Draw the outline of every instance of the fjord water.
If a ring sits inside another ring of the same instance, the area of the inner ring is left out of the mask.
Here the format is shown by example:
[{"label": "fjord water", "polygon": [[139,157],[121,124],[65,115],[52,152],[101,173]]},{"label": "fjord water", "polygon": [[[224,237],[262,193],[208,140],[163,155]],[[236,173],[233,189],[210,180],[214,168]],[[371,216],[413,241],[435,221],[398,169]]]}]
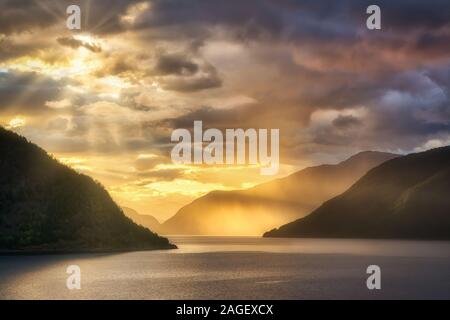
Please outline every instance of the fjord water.
[{"label": "fjord water", "polygon": [[[99,254],[40,255],[16,256],[0,256],[0,299],[378,299],[382,298],[393,299],[441,298],[450,299],[450,242],[426,241],[316,239],[286,239],[247,237],[208,237],[184,236],[169,239],[178,246],[179,250],[170,250]],[[366,286],[366,267],[373,264],[381,266],[381,290],[368,290]],[[81,290],[66,289],[66,268],[70,265],[78,265],[81,269]]]}]

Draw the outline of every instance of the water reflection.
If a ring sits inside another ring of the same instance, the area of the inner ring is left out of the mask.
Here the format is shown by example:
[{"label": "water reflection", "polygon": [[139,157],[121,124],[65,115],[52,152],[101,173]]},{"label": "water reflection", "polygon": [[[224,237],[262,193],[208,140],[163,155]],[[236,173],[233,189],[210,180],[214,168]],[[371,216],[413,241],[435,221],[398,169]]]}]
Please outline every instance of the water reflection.
[{"label": "water reflection", "polygon": [[[0,298],[5,299],[307,299],[361,299],[394,298],[450,298],[450,242],[393,241],[387,240],[291,239],[264,239],[253,237],[193,237],[183,236],[170,239],[179,246],[180,250],[132,252],[115,254],[78,254],[46,256],[0,256]],[[383,289],[379,292],[370,292],[365,288],[366,266],[377,263],[382,269]],[[70,291],[65,287],[66,269],[69,264],[79,265],[82,273],[81,290]]]},{"label": "water reflection", "polygon": [[446,241],[433,241],[389,240],[355,239],[318,239],[270,238],[233,236],[225,237],[203,236],[171,236],[170,240],[178,246],[180,250],[173,250],[171,253],[231,252],[261,252],[284,253],[327,254],[373,255],[392,256],[413,256],[424,257],[429,256],[446,257],[450,257],[450,242]]}]

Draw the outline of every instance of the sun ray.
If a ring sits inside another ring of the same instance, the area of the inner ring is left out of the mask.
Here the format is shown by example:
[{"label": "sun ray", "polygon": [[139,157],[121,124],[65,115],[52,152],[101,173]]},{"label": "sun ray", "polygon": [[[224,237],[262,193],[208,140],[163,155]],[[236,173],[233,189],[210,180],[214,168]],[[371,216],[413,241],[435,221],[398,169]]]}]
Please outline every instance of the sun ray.
[{"label": "sun ray", "polygon": [[66,9],[63,7],[61,3],[57,1],[53,2],[52,1],[52,5],[48,5],[45,1],[35,0],[33,0],[33,2],[48,13],[52,15],[55,19],[56,21],[60,21],[60,24],[61,22],[64,27],[65,25],[65,13]]}]

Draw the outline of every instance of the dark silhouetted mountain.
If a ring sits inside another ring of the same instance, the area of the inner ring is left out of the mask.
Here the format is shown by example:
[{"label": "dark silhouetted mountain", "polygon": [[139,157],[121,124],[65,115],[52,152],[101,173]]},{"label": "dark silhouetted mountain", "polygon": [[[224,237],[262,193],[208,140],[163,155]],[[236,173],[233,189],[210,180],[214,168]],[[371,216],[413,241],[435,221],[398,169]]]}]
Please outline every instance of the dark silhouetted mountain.
[{"label": "dark silhouetted mountain", "polygon": [[80,174],[51,158],[45,151],[18,135],[0,127],[0,250],[72,251],[81,250],[125,250],[167,248],[173,248],[166,238],[160,237],[147,229],[132,222],[113,201],[107,191],[98,183],[86,175]]},{"label": "dark silhouetted mountain", "polygon": [[326,202],[320,207],[307,216],[266,233],[265,237],[320,237],[385,238],[426,239],[450,239],[450,147],[443,147],[419,153],[411,154],[388,161],[370,171],[344,193]]},{"label": "dark silhouetted mountain", "polygon": [[196,200],[182,208],[171,218],[162,224],[161,232],[167,234],[223,235],[260,235],[265,231],[303,216],[319,206],[325,201],[341,193],[347,189],[371,168],[397,156],[393,154],[367,151],[359,153],[336,165],[323,165],[307,168],[283,178],[271,181],[246,190],[234,191],[214,191]]},{"label": "dark silhouetted mountain", "polygon": [[126,207],[122,207],[122,209],[125,215],[131,219],[136,223],[156,232],[158,232],[161,227],[161,226],[158,220],[154,217],[150,215],[141,214],[134,210],[130,208]]}]

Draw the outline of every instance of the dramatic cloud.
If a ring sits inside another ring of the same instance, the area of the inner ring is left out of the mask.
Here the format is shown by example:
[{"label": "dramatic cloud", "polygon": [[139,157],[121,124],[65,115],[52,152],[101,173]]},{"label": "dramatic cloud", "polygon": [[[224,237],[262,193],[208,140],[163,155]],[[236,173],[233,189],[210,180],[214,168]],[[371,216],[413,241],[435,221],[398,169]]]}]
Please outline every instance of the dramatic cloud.
[{"label": "dramatic cloud", "polygon": [[[42,1],[42,2],[22,0],[2,0],[0,3],[0,33],[5,34],[10,34],[46,28],[56,23],[61,17],[54,14],[50,11],[46,10],[45,2],[49,3],[49,1]],[[60,11],[61,15],[64,11]]]},{"label": "dramatic cloud", "polygon": [[357,118],[351,115],[346,116],[344,115],[340,115],[332,121],[333,125],[338,128],[349,128],[361,125],[361,121]]},{"label": "dramatic cloud", "polygon": [[53,100],[59,96],[67,83],[63,81],[57,81],[37,73],[7,72],[0,72],[0,110],[4,110],[13,109],[20,112],[30,112],[32,113],[45,112],[47,108],[45,105],[48,100]]},{"label": "dramatic cloud", "polygon": [[80,48],[78,47],[83,47],[93,52],[100,52],[102,51],[101,46],[98,45],[94,43],[90,43],[77,39],[73,37],[59,37],[58,39],[57,37],[57,42],[62,45],[65,46],[75,49]]},{"label": "dramatic cloud", "polygon": [[183,54],[166,54],[166,53],[158,55],[155,66],[149,74],[160,76],[161,85],[163,89],[185,92],[190,92],[197,91],[219,87],[222,85],[222,80],[219,76],[217,69],[214,66],[203,60],[198,62],[188,58],[192,54],[188,52],[184,52]]},{"label": "dramatic cloud", "polygon": [[159,56],[155,68],[155,73],[161,75],[191,75],[197,73],[199,70],[199,65],[193,62],[188,60],[184,55],[178,54],[174,54],[170,55],[168,54],[164,54]]},{"label": "dramatic cloud", "polygon": [[[135,200],[144,211],[151,212],[152,206],[161,208],[162,216],[168,215],[193,198],[214,188],[227,189],[262,182],[261,177],[249,169],[231,168],[177,167],[169,161],[171,131],[177,128],[192,129],[194,120],[202,120],[205,128],[280,128],[281,175],[313,163],[336,162],[355,152],[368,149],[401,152],[408,152],[448,144],[450,137],[450,2],[446,0],[380,0],[382,30],[366,29],[366,9],[373,1],[297,0],[154,0],[150,1],[114,0],[52,1],[0,0],[0,123],[25,135],[79,170],[87,172],[106,184],[116,198],[132,207]],[[66,7],[71,4],[80,5],[82,13],[82,31],[73,31],[66,29]]]}]

